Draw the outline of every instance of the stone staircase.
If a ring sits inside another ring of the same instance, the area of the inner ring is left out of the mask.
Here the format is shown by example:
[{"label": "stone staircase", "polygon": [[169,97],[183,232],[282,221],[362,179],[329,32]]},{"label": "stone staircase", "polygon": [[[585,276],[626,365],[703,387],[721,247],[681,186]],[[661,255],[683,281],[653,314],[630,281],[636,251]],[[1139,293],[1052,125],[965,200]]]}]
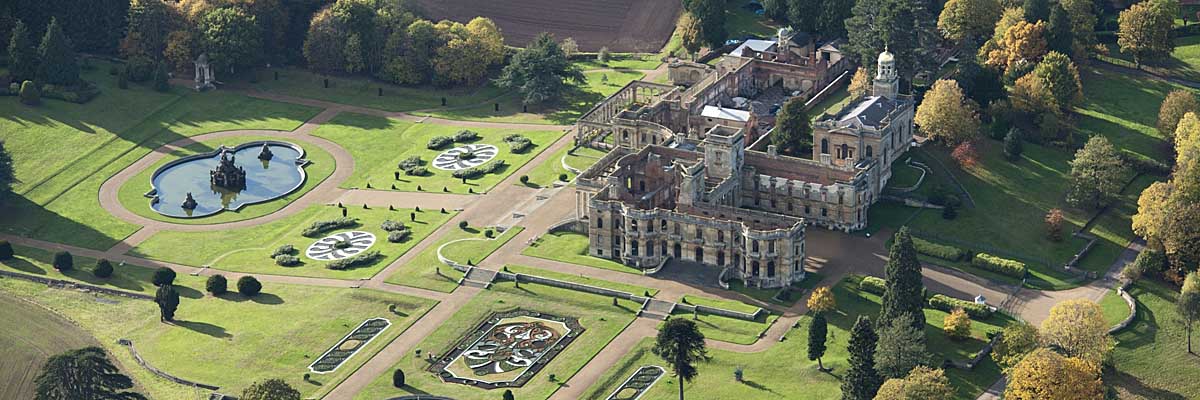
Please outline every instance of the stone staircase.
[{"label": "stone staircase", "polygon": [[476,287],[486,289],[490,287],[497,275],[496,271],[481,268],[471,267],[459,282],[459,285]]},{"label": "stone staircase", "polygon": [[659,300],[651,298],[644,304],[642,309],[639,312],[639,316],[652,319],[665,320],[669,317],[676,306],[674,302]]}]

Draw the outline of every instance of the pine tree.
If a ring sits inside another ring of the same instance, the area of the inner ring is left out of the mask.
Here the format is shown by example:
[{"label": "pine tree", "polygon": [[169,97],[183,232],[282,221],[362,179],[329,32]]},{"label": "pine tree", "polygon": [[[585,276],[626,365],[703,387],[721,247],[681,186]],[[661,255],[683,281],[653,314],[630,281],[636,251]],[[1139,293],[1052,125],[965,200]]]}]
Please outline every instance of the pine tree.
[{"label": "pine tree", "polygon": [[827,328],[827,322],[824,313],[816,313],[809,327],[808,334],[808,342],[807,355],[810,361],[814,360],[818,361],[818,368],[822,371],[828,371],[823,365],[822,358],[826,350]]},{"label": "pine tree", "polygon": [[36,389],[35,399],[40,400],[110,399],[143,400],[146,398],[138,393],[125,391],[133,388],[133,381],[127,376],[123,375],[120,371],[108,358],[106,353],[100,347],[88,347],[71,351],[51,357],[42,368],[41,374],[35,379]]},{"label": "pine tree", "polygon": [[1006,158],[1012,161],[1019,160],[1023,150],[1023,143],[1018,129],[1010,129],[1004,139],[1004,146],[1003,150]]},{"label": "pine tree", "polygon": [[40,63],[37,75],[39,82],[49,84],[71,86],[79,82],[79,70],[75,53],[63,32],[56,18],[52,18],[38,50]]},{"label": "pine tree", "polygon": [[37,51],[31,39],[27,26],[19,20],[14,24],[8,46],[8,69],[13,79],[17,81],[21,81],[34,79],[37,72],[38,58]]},{"label": "pine tree", "polygon": [[848,345],[849,359],[849,369],[843,378],[841,388],[843,400],[870,400],[874,398],[883,381],[876,371],[875,366],[874,356],[878,338],[873,329],[871,321],[868,317],[860,315],[852,329]]},{"label": "pine tree", "polygon": [[1052,6],[1047,24],[1046,38],[1048,49],[1054,51],[1067,55],[1074,54],[1073,49],[1074,38],[1071,23],[1069,16],[1063,7],[1060,4],[1056,3]]},{"label": "pine tree", "polygon": [[878,339],[876,355],[876,367],[879,374],[885,378],[903,378],[915,367],[925,363],[929,357],[924,341],[924,330],[920,330],[912,326],[913,315],[905,313],[890,321],[880,320],[881,327],[878,331]]},{"label": "pine tree", "polygon": [[[11,186],[16,180],[13,164],[12,157],[6,149],[3,140],[0,140],[0,207],[4,204],[7,198],[11,193]],[[1,255],[0,259],[4,259]]]},{"label": "pine tree", "polygon": [[174,316],[179,304],[179,295],[173,284],[166,284],[158,288],[155,295],[155,301],[160,310],[160,321],[174,321]]},{"label": "pine tree", "polygon": [[926,322],[923,311],[924,301],[924,288],[922,280],[922,268],[915,247],[907,227],[902,227],[896,234],[885,269],[885,276],[886,284],[885,291],[881,299],[882,306],[879,321],[891,321],[905,314],[910,314],[912,318],[912,327],[923,333]]}]

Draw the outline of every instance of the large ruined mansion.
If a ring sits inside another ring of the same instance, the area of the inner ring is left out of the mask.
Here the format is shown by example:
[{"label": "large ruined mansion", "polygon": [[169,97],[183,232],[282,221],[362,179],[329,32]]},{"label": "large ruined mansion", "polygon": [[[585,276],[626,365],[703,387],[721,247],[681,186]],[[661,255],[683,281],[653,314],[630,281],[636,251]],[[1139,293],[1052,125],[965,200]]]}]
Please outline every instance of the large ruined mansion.
[{"label": "large ruined mansion", "polygon": [[[773,112],[759,114],[756,96],[772,91],[810,97],[831,74],[846,69],[822,51],[834,49],[807,44],[808,57],[787,49],[797,44],[781,35],[778,43],[738,56],[736,51],[699,77],[673,66],[672,77],[687,76],[677,87],[634,81],[590,111],[577,124],[578,144],[612,150],[577,179],[577,218],[587,226],[591,255],[642,268],[657,268],[670,257],[724,268],[724,276],[743,280],[747,286],[777,288],[804,279],[805,230],[808,223],[848,232],[866,227],[868,207],[876,201],[891,175],[891,164],[907,150],[912,140],[913,99],[899,94],[894,55],[885,51],[879,57],[871,95],[856,98],[835,115],[823,115],[814,125],[814,145],[811,159],[780,155],[772,145],[756,152],[753,140],[765,140],[773,127]],[[787,58],[773,55],[776,51],[789,51]],[[794,72],[776,65],[786,61]],[[801,86],[787,88],[788,81]],[[739,65],[731,70],[720,65]]]}]

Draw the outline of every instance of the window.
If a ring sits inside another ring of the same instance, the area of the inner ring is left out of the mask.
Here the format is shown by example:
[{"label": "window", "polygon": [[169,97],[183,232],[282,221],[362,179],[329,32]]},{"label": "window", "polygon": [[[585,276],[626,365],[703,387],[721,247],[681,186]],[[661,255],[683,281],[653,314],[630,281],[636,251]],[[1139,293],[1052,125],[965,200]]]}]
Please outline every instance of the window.
[{"label": "window", "polygon": [[677,222],[675,223],[674,224],[674,232],[677,236],[678,235],[681,233],[681,228],[679,223]]},{"label": "window", "polygon": [[668,228],[667,224],[667,220],[663,219],[665,220],[661,220],[661,229],[662,231],[666,231]]},{"label": "window", "polygon": [[758,252],[759,250],[759,241],[757,240],[753,240],[752,243],[752,252]]},{"label": "window", "polygon": [[773,261],[768,261],[767,266],[767,276],[768,278],[772,278],[774,277],[776,273],[775,262]]},{"label": "window", "polygon": [[866,149],[866,156],[867,158],[871,158],[873,155],[873,147],[871,146],[867,146]]},{"label": "window", "polygon": [[770,253],[774,253],[775,251],[775,242],[773,241],[768,241],[768,252]]},{"label": "window", "polygon": [[826,217],[827,215],[827,210],[826,208],[822,208],[821,211],[821,215],[822,217]]},{"label": "window", "polygon": [[645,181],[639,181],[639,191],[644,192],[646,191],[646,188]]},{"label": "window", "polygon": [[630,225],[630,230],[634,232],[638,231],[638,225],[637,220],[631,220]]},{"label": "window", "polygon": [[639,250],[638,241],[633,241],[630,243],[631,249],[631,255],[634,256],[638,256],[639,254]]},{"label": "window", "polygon": [[811,206],[809,205],[805,205],[804,207],[804,211],[805,215],[810,215],[811,213]]},{"label": "window", "polygon": [[654,254],[654,247],[649,242],[646,247],[646,256],[651,258]]},{"label": "window", "polygon": [[787,210],[789,211],[793,211],[793,204],[790,200],[787,204]]},{"label": "window", "polygon": [[848,145],[843,143],[840,148],[840,157],[843,158],[850,158]]},{"label": "window", "polygon": [[828,143],[828,139],[823,138],[821,141],[821,153],[824,154],[829,154]]},{"label": "window", "polygon": [[597,221],[597,228],[602,229],[604,226],[602,217],[598,217],[596,221]]},{"label": "window", "polygon": [[717,233],[717,241],[720,242],[724,242],[724,231],[720,230],[718,230]]},{"label": "window", "polygon": [[700,227],[697,227],[696,232],[696,239],[703,239],[704,235],[703,236],[704,229]]}]

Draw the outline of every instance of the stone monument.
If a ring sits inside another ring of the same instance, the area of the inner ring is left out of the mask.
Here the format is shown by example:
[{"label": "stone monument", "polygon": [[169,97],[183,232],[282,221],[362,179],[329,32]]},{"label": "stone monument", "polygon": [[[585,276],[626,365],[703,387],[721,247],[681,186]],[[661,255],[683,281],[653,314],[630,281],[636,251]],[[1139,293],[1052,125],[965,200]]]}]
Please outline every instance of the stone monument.
[{"label": "stone monument", "polygon": [[227,189],[234,190],[241,190],[245,188],[246,173],[244,169],[235,165],[236,156],[229,156],[228,149],[222,149],[220,161],[216,168],[210,172],[210,181],[213,185]]},{"label": "stone monument", "polygon": [[192,193],[188,191],[186,198],[181,207],[186,210],[194,210],[198,205],[197,201],[193,197]]},{"label": "stone monument", "polygon": [[195,78],[194,76],[195,88],[197,91],[201,91],[215,88],[213,70],[208,58],[207,53],[202,53],[195,61]]},{"label": "stone monument", "polygon": [[264,160],[264,161],[272,159],[273,154],[269,148],[268,144],[264,143],[258,156],[258,160]]}]

